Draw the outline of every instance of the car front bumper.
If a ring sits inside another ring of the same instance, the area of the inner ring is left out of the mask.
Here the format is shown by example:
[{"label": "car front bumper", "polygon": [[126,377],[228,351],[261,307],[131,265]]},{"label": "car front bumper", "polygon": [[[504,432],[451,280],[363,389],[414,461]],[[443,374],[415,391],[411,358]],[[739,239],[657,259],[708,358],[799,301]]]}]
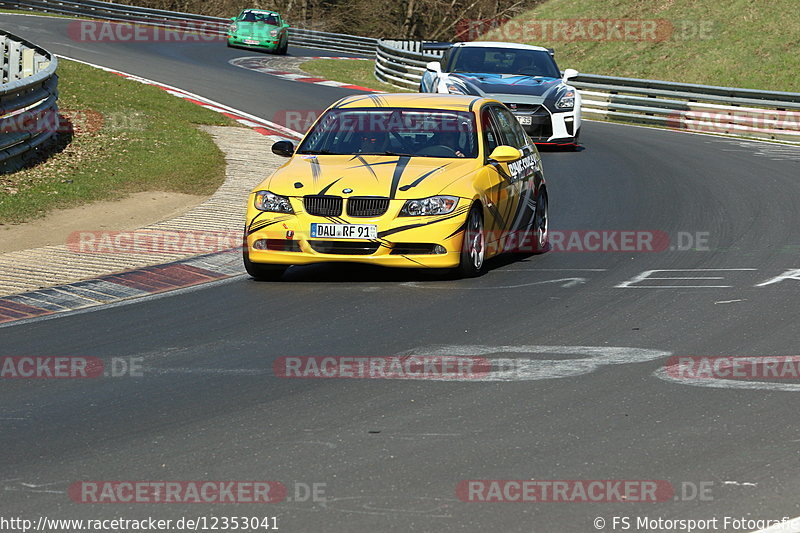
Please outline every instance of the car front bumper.
[{"label": "car front bumper", "polygon": [[[245,231],[245,241],[250,261],[254,263],[285,265],[298,265],[327,262],[352,262],[393,267],[418,268],[450,268],[459,266],[464,227],[469,209],[469,201],[462,199],[454,211],[448,215],[417,217],[396,217],[405,200],[392,200],[386,215],[376,218],[351,217],[345,214],[334,218],[315,216],[299,210],[303,204],[301,198],[291,198],[295,214],[260,212],[253,207],[253,198],[251,194]],[[373,224],[377,226],[378,239],[372,240],[311,238],[311,223]]]},{"label": "car front bumper", "polygon": [[[276,50],[279,46],[280,42],[279,38],[264,40],[259,40],[236,36],[231,36],[229,35],[227,40],[229,45],[242,48],[247,48],[267,50]],[[245,42],[250,41],[252,42]]]}]

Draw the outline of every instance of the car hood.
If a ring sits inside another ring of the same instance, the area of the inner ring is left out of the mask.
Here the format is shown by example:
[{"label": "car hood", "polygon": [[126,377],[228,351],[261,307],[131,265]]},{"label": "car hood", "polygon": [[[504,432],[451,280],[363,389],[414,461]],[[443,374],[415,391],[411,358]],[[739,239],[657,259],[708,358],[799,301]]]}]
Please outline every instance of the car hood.
[{"label": "car hood", "polygon": [[473,85],[485,93],[490,94],[517,94],[533,96],[548,96],[550,92],[558,90],[562,83],[561,78],[540,77],[506,74],[470,73],[454,73],[449,76],[461,79]]},{"label": "car hood", "polygon": [[378,196],[400,199],[422,198],[444,193],[457,195],[456,191],[444,191],[447,186],[480,167],[478,159],[359,155],[324,155],[316,156],[297,154],[258,187],[283,196],[300,196],[325,194],[339,196]]},{"label": "car hood", "polygon": [[259,22],[235,22],[237,29],[235,33],[250,34],[257,34],[263,36],[269,36],[269,32],[272,30],[276,30],[281,29],[277,26]]}]

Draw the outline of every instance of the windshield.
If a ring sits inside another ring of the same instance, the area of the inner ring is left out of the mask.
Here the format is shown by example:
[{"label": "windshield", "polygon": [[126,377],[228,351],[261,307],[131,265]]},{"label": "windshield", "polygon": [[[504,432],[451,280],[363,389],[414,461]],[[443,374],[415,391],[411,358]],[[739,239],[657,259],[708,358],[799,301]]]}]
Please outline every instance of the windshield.
[{"label": "windshield", "polygon": [[264,23],[270,25],[278,25],[278,20],[276,16],[272,14],[262,13],[249,11],[243,13],[240,17],[241,22],[255,22]]},{"label": "windshield", "polygon": [[477,47],[457,47],[452,54],[448,71],[453,72],[499,74],[510,74],[559,78],[560,72],[552,56],[547,51],[524,49]]},{"label": "windshield", "polygon": [[468,112],[419,109],[370,109],[334,109],[327,112],[316,124],[298,148],[298,153],[304,154],[341,155],[403,155],[427,157],[460,157],[477,158],[476,130],[474,113]]}]

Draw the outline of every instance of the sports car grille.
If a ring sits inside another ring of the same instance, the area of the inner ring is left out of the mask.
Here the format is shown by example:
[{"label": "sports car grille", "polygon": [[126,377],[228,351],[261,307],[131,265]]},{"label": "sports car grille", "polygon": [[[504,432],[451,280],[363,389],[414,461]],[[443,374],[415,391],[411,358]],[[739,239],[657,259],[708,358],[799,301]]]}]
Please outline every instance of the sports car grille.
[{"label": "sports car grille", "polygon": [[508,104],[512,111],[513,112],[517,112],[532,113],[535,115],[550,115],[547,111],[542,105],[534,104]]},{"label": "sports car grille", "polygon": [[343,201],[342,197],[332,196],[308,195],[303,198],[305,210],[308,214],[316,216],[340,216],[342,212]]},{"label": "sports car grille", "polygon": [[324,254],[359,255],[370,255],[374,253],[378,250],[380,243],[374,242],[333,241],[317,240],[311,240],[307,242],[316,252]]},{"label": "sports car grille", "polygon": [[352,217],[377,217],[385,214],[389,206],[389,199],[381,197],[355,197],[347,199],[347,214]]}]

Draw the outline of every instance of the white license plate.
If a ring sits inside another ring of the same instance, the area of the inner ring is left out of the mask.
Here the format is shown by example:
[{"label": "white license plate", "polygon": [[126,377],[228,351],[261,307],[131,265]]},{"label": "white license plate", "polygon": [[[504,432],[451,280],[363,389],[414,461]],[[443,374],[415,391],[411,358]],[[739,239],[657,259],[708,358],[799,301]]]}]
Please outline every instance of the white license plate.
[{"label": "white license plate", "polygon": [[261,42],[257,40],[245,39],[244,42],[246,44],[257,45]]},{"label": "white license plate", "polygon": [[373,239],[377,239],[377,225],[359,225],[337,224],[311,223],[311,238],[355,239],[369,240]]},{"label": "white license plate", "polygon": [[515,115],[518,121],[521,125],[531,125],[532,123],[532,117],[530,116],[519,115]]}]

